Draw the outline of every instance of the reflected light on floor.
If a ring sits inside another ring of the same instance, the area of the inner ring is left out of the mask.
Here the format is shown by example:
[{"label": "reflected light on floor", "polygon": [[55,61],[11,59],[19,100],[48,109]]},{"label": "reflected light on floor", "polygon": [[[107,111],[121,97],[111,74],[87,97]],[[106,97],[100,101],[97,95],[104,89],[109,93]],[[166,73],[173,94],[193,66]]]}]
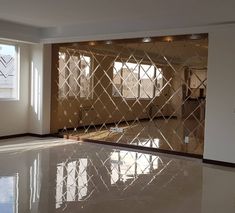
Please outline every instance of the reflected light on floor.
[{"label": "reflected light on floor", "polygon": [[61,146],[70,144],[79,143],[78,141],[69,140],[65,140],[61,139],[62,140],[55,140],[51,141],[43,140],[37,140],[30,142],[22,143],[18,144],[2,145],[0,147],[0,153],[9,152],[15,151],[16,153],[18,152],[22,152],[31,150],[35,150],[44,149],[57,146]]},{"label": "reflected light on floor", "polygon": [[141,213],[145,212],[152,213],[159,212],[163,213],[176,212],[204,213],[217,212],[235,213],[234,203],[235,189],[234,183],[235,173],[233,168],[205,164],[200,161],[202,160],[158,153],[143,152],[132,149],[121,148],[93,143],[81,143],[76,141],[53,138],[39,140],[29,137],[6,140],[0,148],[8,152],[0,152],[0,213],[5,212],[6,203],[11,211],[17,213],[17,209],[21,212],[27,212],[36,213],[40,212],[89,213],[93,212],[114,213]]}]

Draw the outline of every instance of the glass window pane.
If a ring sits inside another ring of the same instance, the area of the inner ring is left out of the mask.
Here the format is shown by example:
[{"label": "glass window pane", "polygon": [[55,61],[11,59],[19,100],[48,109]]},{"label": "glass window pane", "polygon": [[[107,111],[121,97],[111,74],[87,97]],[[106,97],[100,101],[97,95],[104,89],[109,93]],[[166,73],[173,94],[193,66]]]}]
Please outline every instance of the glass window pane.
[{"label": "glass window pane", "polygon": [[65,97],[68,91],[67,78],[69,74],[68,69],[68,56],[67,54],[63,52],[59,52],[59,97]]},{"label": "glass window pane", "polygon": [[14,99],[18,98],[18,78],[17,59],[17,55],[16,46],[12,45],[10,45],[0,44],[0,98],[5,98]]},{"label": "glass window pane", "polygon": [[113,77],[113,85],[114,83],[112,90],[112,95],[116,97],[121,96],[122,92],[121,93],[122,86],[122,82],[121,78],[122,74],[122,70],[123,64],[120,62],[114,62]]},{"label": "glass window pane", "polygon": [[163,72],[161,68],[157,68],[156,71],[156,82],[157,80],[155,90],[155,96],[160,96],[161,91],[163,87]]},{"label": "glass window pane", "polygon": [[139,68],[138,64],[134,63],[128,63],[130,62],[126,63],[125,63],[122,70],[123,82],[123,96],[126,98],[134,98],[138,97],[138,76]]},{"label": "glass window pane", "polygon": [[78,92],[78,87],[79,89],[78,85],[79,69],[78,70],[79,66],[79,62],[80,58],[77,56],[72,56],[70,57],[69,66],[69,96],[77,96]]},{"label": "glass window pane", "polygon": [[91,94],[91,63],[91,59],[89,56],[81,55],[74,56],[74,55],[70,56],[69,53],[59,52],[59,97],[63,97],[65,98],[66,96],[75,97],[87,98],[92,95]]},{"label": "glass window pane", "polygon": [[141,64],[140,67],[140,97],[143,98],[153,98],[154,87],[155,83],[154,76],[155,69],[154,66],[150,65],[145,65]]},{"label": "glass window pane", "polygon": [[90,96],[91,88],[91,58],[87,56],[81,55],[80,58],[81,73],[80,76],[80,97],[88,98]]}]

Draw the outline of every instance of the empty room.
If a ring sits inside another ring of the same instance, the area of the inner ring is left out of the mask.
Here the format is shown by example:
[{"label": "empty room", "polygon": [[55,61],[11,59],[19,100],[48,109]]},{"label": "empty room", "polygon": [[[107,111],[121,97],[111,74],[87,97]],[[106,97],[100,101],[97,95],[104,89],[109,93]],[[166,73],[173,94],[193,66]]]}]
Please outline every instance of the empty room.
[{"label": "empty room", "polygon": [[235,36],[235,1],[181,1],[158,0],[98,1],[53,0],[48,1],[13,0],[1,2],[0,13],[0,213],[36,213],[115,212],[141,213],[145,211],[152,212],[235,213],[235,101],[234,66],[235,44],[233,40]]}]

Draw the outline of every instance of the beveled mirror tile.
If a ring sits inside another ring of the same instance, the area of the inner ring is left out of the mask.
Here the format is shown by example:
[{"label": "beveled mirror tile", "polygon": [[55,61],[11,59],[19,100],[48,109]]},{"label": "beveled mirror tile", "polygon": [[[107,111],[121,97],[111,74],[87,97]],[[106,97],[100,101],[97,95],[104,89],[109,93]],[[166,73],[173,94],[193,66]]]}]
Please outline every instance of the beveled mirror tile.
[{"label": "beveled mirror tile", "polygon": [[206,88],[207,72],[207,48],[203,48],[207,43],[207,38],[199,40],[182,40],[170,42],[156,41],[148,43],[120,41],[112,44],[97,43],[93,45],[82,43],[60,45],[57,53],[58,63],[56,76],[53,80],[57,86],[58,96],[55,106],[58,118],[53,118],[52,123],[56,123],[56,129],[63,129],[63,133],[71,134],[83,138],[129,144],[140,146],[146,146],[183,152],[202,154],[203,150]]}]

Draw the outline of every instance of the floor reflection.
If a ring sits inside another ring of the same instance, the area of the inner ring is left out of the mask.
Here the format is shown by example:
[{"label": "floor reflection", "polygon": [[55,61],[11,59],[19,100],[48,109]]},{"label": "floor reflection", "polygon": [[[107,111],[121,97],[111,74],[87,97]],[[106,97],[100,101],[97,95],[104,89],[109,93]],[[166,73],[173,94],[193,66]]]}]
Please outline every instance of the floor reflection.
[{"label": "floor reflection", "polygon": [[18,174],[16,174],[12,176],[1,176],[0,179],[0,208],[1,212],[12,212],[17,213],[18,211],[17,201],[18,199],[18,191],[17,193],[18,187]]},{"label": "floor reflection", "polygon": [[[91,152],[84,148],[88,145],[83,144],[79,146],[79,150],[71,150],[72,156],[56,164],[57,169],[56,174],[56,202],[55,206],[57,210],[64,210],[68,209],[68,213],[74,208],[82,210],[86,208],[90,209],[90,205],[99,207],[99,202],[112,202],[121,200],[125,198],[126,201],[134,202],[134,200],[143,196],[145,197],[145,191],[148,195],[150,188],[157,183],[157,179],[161,177],[172,165],[170,164],[177,165],[177,162],[171,159],[158,156],[151,154],[107,148],[100,148]],[[172,176],[165,179],[165,187],[171,180]],[[179,168],[174,175],[182,173],[182,168]],[[160,184],[156,189],[156,191],[161,190]],[[74,157],[79,154],[80,158]]]},{"label": "floor reflection", "polygon": [[[134,184],[141,175],[148,175],[153,172],[159,168],[159,164],[163,164],[163,162],[159,156],[153,156],[153,155],[121,150],[114,150],[107,155],[107,159],[103,160],[97,152],[95,158],[88,155],[86,158],[81,158],[77,160],[65,161],[61,163],[57,164],[56,191],[56,208],[59,208],[68,202],[75,201],[84,201],[90,199],[98,193],[100,185],[96,183],[99,183],[105,188],[109,191],[109,189],[114,187],[119,191],[124,191],[133,186]],[[103,166],[103,173],[97,176],[99,173],[98,168]],[[166,164],[169,165],[170,161]],[[99,180],[96,180],[98,176]],[[150,184],[147,181],[146,184]]]},{"label": "floor reflection", "polygon": [[69,134],[72,138],[74,137],[78,137],[81,139],[86,139],[99,140],[109,142],[129,144],[137,146],[141,146],[153,148],[158,148],[166,150],[202,155],[204,146],[204,122],[200,123],[195,119],[191,118],[183,121],[179,119],[171,119],[167,120],[161,119],[156,119],[152,121],[143,121],[129,124],[123,123],[118,125],[119,128],[123,128],[124,131],[120,133],[110,131],[111,125],[103,129],[95,128],[89,128],[85,133],[83,128],[79,131],[77,128],[76,132],[71,131]]},{"label": "floor reflection", "polygon": [[[47,146],[47,143],[51,144],[54,139],[44,141],[46,148],[28,150],[23,153],[21,149],[0,153],[0,213],[10,212],[14,213],[21,212],[28,212],[33,213],[44,212],[52,213],[67,212],[71,213],[76,212],[82,212],[86,213],[95,212],[112,212],[116,213],[121,212],[135,213],[147,211],[152,213],[159,212],[193,212],[198,213],[219,212],[223,208],[223,212],[234,212],[235,208],[233,201],[235,194],[235,188],[233,181],[235,178],[235,170],[221,167],[216,167],[202,164],[200,160],[169,156],[165,154],[157,154],[138,152],[134,150],[118,149],[114,147],[80,142],[74,143],[69,142],[65,146],[66,140],[61,139],[56,143],[61,143],[61,146]],[[220,193],[216,193],[218,186]],[[213,199],[216,198],[216,205]]]},{"label": "floor reflection", "polygon": [[84,200],[88,193],[87,187],[88,188],[87,167],[87,160],[86,158],[82,158],[76,161],[75,161],[59,163],[57,166],[56,191],[56,208],[60,208],[65,202],[77,201],[81,201]]}]

